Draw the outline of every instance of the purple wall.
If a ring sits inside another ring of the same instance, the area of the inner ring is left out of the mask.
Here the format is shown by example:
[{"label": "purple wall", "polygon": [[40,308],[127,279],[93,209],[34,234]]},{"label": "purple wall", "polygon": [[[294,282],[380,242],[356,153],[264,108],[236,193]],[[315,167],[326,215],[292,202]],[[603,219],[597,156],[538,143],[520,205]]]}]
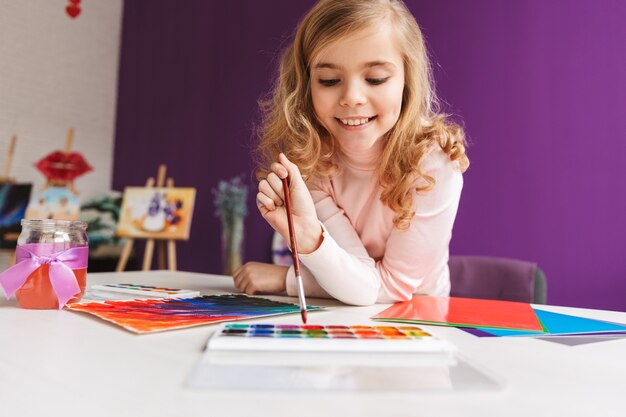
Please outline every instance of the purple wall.
[{"label": "purple wall", "polygon": [[[626,202],[619,179],[626,178],[626,129],[621,121],[626,103],[626,55],[622,40],[626,38],[626,29],[618,20],[626,14],[626,4],[620,1],[531,1],[521,2],[444,0],[406,1],[423,27],[433,57],[440,96],[448,103],[446,109],[464,121],[471,144],[469,151],[472,164],[465,177],[465,187],[451,249],[452,253],[504,256],[537,261],[548,275],[550,304],[626,310],[626,257],[622,255]],[[278,49],[313,1],[272,0],[227,2],[134,0],[125,3],[122,42],[114,180],[114,188],[143,184],[147,175],[155,174],[158,163],[166,162],[178,185],[199,188],[191,241],[179,244],[179,267],[185,270],[218,273],[221,269],[219,252],[220,224],[213,214],[210,190],[220,180],[245,172],[252,188],[250,153],[253,141],[252,126],[258,119],[256,99],[269,89]],[[271,230],[259,217],[250,195],[250,214],[246,222],[246,259],[268,261]]]},{"label": "purple wall", "polygon": [[624,237],[626,230],[626,200],[623,181],[626,177],[626,50],[624,43],[626,32],[622,19],[626,14],[626,3],[619,1],[542,1],[507,2],[494,1],[413,1],[409,3],[424,28],[435,61],[439,92],[450,105],[451,111],[463,119],[472,144],[469,151],[472,164],[465,177],[465,187],[451,249],[453,253],[506,256],[537,261],[549,279],[548,302],[555,304],[626,310],[626,263]]},{"label": "purple wall", "polygon": [[129,185],[144,185],[147,175],[156,175],[158,164],[165,163],[178,186],[196,186],[197,193],[191,238],[188,242],[178,243],[178,267],[183,270],[216,273],[222,272],[220,253],[220,222],[214,215],[211,191],[220,180],[243,174],[250,185],[249,214],[246,220],[246,260],[269,261],[272,229],[262,221],[254,204],[255,193],[250,152],[253,146],[253,125],[258,118],[257,98],[268,91],[274,69],[277,47],[291,32],[294,24],[313,3],[287,0],[266,2],[242,1],[223,2],[200,0],[187,0],[183,3],[171,0],[133,0],[124,3],[124,11],[119,80],[117,125],[114,160],[114,188],[120,190]]}]

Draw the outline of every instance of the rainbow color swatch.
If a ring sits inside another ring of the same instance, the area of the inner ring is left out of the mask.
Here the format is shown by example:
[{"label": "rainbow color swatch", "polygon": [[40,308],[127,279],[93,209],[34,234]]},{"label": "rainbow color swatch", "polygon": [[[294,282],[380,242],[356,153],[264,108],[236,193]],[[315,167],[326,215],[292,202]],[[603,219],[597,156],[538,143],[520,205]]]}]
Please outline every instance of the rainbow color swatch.
[{"label": "rainbow color swatch", "polygon": [[[111,322],[135,333],[143,334],[184,328],[227,321],[243,320],[278,315],[300,313],[299,305],[281,302],[259,297],[252,297],[241,294],[227,294],[223,295],[207,295],[198,297],[174,299],[153,299],[76,303],[66,305],[69,310],[88,313],[107,321]],[[322,310],[321,306],[307,306],[307,310],[311,311]]]}]

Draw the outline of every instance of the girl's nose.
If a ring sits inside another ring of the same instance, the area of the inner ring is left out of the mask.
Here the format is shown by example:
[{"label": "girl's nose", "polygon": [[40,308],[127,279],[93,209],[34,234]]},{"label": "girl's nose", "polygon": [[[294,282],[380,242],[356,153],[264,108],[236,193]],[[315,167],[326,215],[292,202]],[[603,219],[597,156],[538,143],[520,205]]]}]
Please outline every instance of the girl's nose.
[{"label": "girl's nose", "polygon": [[348,83],[344,84],[344,88],[341,95],[340,102],[340,106],[354,107],[359,106],[365,104],[367,100],[364,93],[363,88],[358,81],[353,81]]}]

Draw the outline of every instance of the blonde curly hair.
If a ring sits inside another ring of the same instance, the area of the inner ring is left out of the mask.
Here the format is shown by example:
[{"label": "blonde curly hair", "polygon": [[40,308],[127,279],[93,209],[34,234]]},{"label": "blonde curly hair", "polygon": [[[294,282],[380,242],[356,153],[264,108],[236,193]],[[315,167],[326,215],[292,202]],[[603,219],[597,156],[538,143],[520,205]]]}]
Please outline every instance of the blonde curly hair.
[{"label": "blonde curly hair", "polygon": [[[311,97],[310,64],[326,46],[333,42],[386,20],[395,29],[400,42],[404,64],[405,82],[400,116],[393,128],[386,134],[384,147],[378,163],[377,173],[382,190],[381,201],[395,212],[394,226],[406,230],[414,214],[412,207],[412,191],[424,192],[434,188],[435,180],[419,171],[420,161],[437,144],[464,171],[470,166],[465,150],[464,130],[457,124],[449,121],[447,115],[440,113],[434,87],[432,72],[421,31],[412,14],[400,0],[321,0],[305,16],[298,27],[293,41],[286,49],[281,58],[278,77],[269,99],[259,102],[265,118],[258,131],[260,141],[257,148],[258,167],[257,178],[264,178],[269,172],[269,168],[280,152],[284,152],[299,167],[304,179],[331,177],[337,170],[332,161],[337,145],[332,136],[317,119]],[[418,178],[423,179],[422,186],[414,187]]]}]

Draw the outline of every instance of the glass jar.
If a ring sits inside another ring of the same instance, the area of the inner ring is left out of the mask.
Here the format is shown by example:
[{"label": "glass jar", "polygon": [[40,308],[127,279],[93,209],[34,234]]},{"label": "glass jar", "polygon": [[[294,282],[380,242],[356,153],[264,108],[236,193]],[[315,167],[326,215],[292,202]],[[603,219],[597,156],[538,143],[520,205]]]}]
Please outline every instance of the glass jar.
[{"label": "glass jar", "polygon": [[244,231],[244,217],[236,217],[227,221],[222,221],[222,262],[224,275],[232,275],[234,271],[242,265],[243,253]]},{"label": "glass jar", "polygon": [[72,271],[80,292],[72,296],[67,302],[77,302],[82,298],[86,285],[88,242],[86,231],[87,224],[81,221],[59,220],[35,220],[23,219],[21,222],[22,230],[17,242],[16,255],[16,263],[35,256],[39,258],[39,267],[31,273],[16,294],[16,299],[22,308],[39,309],[53,309],[60,308],[58,299],[49,277],[50,263],[52,259],[62,262]]}]

